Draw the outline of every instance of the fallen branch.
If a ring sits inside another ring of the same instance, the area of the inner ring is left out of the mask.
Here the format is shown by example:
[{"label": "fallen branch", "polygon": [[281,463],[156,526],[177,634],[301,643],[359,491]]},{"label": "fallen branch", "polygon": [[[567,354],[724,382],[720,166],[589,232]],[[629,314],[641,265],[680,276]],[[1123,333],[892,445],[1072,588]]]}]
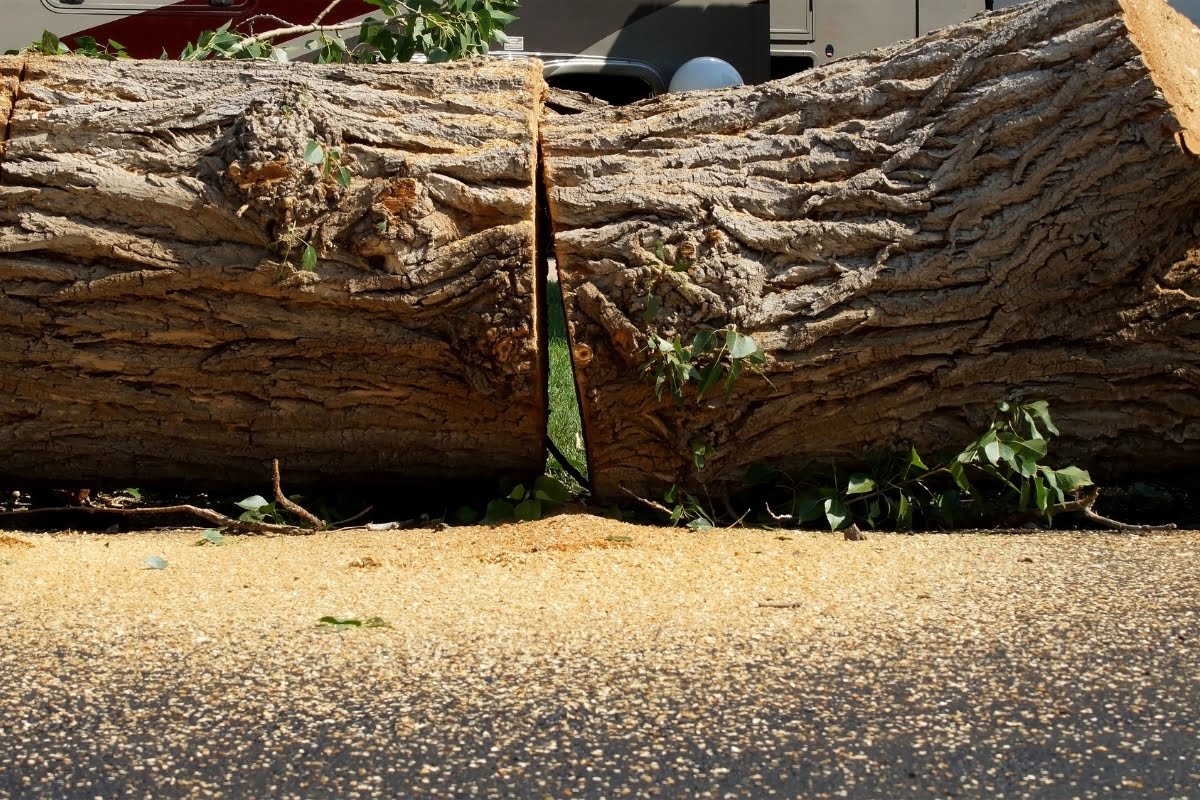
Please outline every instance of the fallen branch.
[{"label": "fallen branch", "polygon": [[299,517],[310,524],[314,530],[323,530],[328,527],[326,522],[320,519],[307,510],[284,495],[281,488],[279,463],[278,459],[272,459],[272,482],[275,498],[278,504],[289,512]]},{"label": "fallen branch", "polygon": [[756,603],[756,607],[760,608],[787,609],[800,608],[806,605],[803,601],[760,601]]},{"label": "fallen branch", "polygon": [[74,506],[27,509],[0,512],[0,520],[26,518],[36,515],[70,513],[107,514],[125,517],[156,516],[175,514],[187,514],[201,518],[221,528],[223,532],[253,534],[309,535],[314,531],[291,526],[257,522],[251,522],[234,519],[214,510],[188,504],[180,504],[171,506],[129,508],[97,506]]},{"label": "fallen branch", "polygon": [[1081,513],[1088,519],[1102,526],[1112,530],[1133,531],[1166,530],[1174,530],[1177,526],[1173,523],[1154,525],[1138,525],[1121,522],[1104,516],[1095,511],[1093,507],[1100,494],[1100,487],[1097,486],[1080,498],[1051,506],[1048,512],[1052,515],[1062,513],[1077,512]]},{"label": "fallen branch", "polygon": [[655,511],[665,514],[669,518],[673,516],[672,510],[661,504],[655,501],[644,498],[638,495],[621,485],[619,488],[631,498]]}]

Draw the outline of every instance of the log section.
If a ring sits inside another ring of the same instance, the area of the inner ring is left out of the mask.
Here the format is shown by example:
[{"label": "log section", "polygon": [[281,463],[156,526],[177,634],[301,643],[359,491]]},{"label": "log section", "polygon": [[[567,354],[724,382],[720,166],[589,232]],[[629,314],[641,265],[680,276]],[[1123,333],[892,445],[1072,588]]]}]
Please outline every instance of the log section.
[{"label": "log section", "polygon": [[281,458],[286,482],[372,482],[523,475],[541,471],[545,411],[543,369],[536,334],[534,231],[536,130],[543,87],[538,63],[479,62],[437,66],[327,67],[249,63],[98,62],[74,58],[0,60],[0,111],[5,111],[5,83],[23,68],[4,156],[0,204],[0,477],[23,481],[189,482],[195,486],[241,486],[266,479],[270,458]]},{"label": "log section", "polygon": [[[763,86],[656,98],[629,107],[548,119],[542,133],[557,254],[576,350],[589,356],[577,364],[592,474],[598,494],[651,493],[676,482],[720,492],[739,485],[749,465],[761,462],[792,469],[811,461],[855,461],[869,448],[938,450],[962,445],[985,425],[995,402],[1013,391],[1048,400],[1066,436],[1052,451],[1053,460],[1072,460],[1102,476],[1200,464],[1200,280],[1185,251],[1200,240],[1200,31],[1159,0],[1042,0]],[[729,395],[659,401],[639,374],[649,333],[690,338],[698,329],[730,326],[753,337],[767,354],[766,379],[744,374]],[[691,465],[694,441],[716,447],[701,472]],[[685,272],[664,271],[659,245],[668,264],[692,263]],[[655,301],[662,307],[648,323],[644,313]]]}]

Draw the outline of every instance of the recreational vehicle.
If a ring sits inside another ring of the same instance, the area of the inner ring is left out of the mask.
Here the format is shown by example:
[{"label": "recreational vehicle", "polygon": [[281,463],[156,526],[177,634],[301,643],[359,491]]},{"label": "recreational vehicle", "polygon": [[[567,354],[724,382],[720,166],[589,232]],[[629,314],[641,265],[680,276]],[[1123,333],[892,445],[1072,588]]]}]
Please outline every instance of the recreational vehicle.
[{"label": "recreational vehicle", "polygon": [[[586,91],[617,103],[665,92],[679,67],[695,57],[715,57],[731,65],[744,83],[780,77],[870,48],[917,36],[988,10],[1013,5],[1022,0],[522,0],[517,21],[508,28],[509,40],[493,49],[510,56],[533,55],[544,60],[547,80],[558,87]],[[249,26],[309,22],[329,4],[329,0],[6,0],[0,51],[24,46],[48,30],[70,42],[74,36],[88,35],[100,42],[117,40],[135,57],[175,56],[201,32],[229,21],[247,31]],[[343,0],[325,19],[329,24],[352,21],[378,10],[360,0]],[[1200,24],[1200,0],[1170,0],[1175,6]]]}]

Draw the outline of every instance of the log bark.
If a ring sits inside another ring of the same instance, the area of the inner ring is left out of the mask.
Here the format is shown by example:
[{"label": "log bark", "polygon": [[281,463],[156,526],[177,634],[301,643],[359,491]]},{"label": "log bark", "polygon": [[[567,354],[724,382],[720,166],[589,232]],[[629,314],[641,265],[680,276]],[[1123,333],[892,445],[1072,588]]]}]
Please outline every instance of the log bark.
[{"label": "log bark", "polygon": [[[721,494],[739,485],[752,463],[795,469],[813,461],[856,462],[866,449],[957,449],[985,426],[996,401],[1014,392],[1048,400],[1065,436],[1051,449],[1052,460],[1073,461],[1104,477],[1200,464],[1200,272],[1184,253],[1200,240],[1200,31],[1159,0],[1045,0],[977,18],[934,34],[761,86],[656,98],[633,106],[547,120],[542,136],[555,245],[576,351],[588,355],[576,365],[594,488],[602,497],[652,493],[675,482]],[[694,383],[682,406],[658,399],[642,375],[648,337],[728,327],[753,337],[769,357],[764,376],[742,375],[728,396],[716,392],[697,404]],[[691,462],[694,441],[716,449],[699,472]],[[662,307],[649,323],[644,319],[651,294]]]},{"label": "log bark", "polygon": [[[271,458],[281,459],[287,483],[424,481],[536,474],[541,470],[545,412],[544,357],[538,348],[534,232],[536,136],[543,86],[538,63],[479,62],[437,66],[326,67],[256,63],[97,62],[73,58],[0,60],[0,87],[20,73],[0,184],[0,477],[21,481],[189,482],[193,486],[242,486],[267,479]],[[304,158],[310,139],[323,148],[311,161]],[[309,244],[317,254],[315,265],[304,263]]]}]

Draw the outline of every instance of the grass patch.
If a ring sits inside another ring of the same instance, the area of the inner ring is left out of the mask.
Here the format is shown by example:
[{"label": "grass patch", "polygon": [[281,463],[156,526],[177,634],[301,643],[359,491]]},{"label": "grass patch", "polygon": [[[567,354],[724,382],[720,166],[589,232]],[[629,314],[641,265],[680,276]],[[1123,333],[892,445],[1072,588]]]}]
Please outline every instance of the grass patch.
[{"label": "grass patch", "polygon": [[[548,434],[550,438],[575,469],[584,474],[588,474],[577,391],[573,371],[560,284],[555,280],[548,280],[547,287],[549,382],[549,411]],[[574,487],[574,481],[551,454],[547,463],[547,473]]]}]

